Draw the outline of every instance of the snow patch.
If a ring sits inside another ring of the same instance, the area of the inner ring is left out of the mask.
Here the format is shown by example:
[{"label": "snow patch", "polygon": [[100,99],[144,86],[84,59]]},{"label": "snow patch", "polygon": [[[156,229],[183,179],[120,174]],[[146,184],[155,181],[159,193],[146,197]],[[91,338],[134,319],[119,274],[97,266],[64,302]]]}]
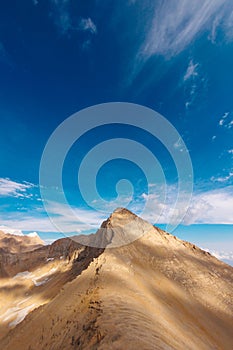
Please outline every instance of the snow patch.
[{"label": "snow patch", "polygon": [[39,238],[39,234],[38,236],[37,232],[32,232],[26,235],[29,237],[34,238],[36,238],[34,237]]},{"label": "snow patch", "polygon": [[48,262],[49,261],[53,261],[55,259],[53,258],[47,258],[46,261]]},{"label": "snow patch", "polygon": [[28,297],[17,304],[17,305],[13,307],[8,309],[4,314],[0,316],[0,318],[2,322],[6,322],[12,319],[14,319],[9,323],[9,327],[12,327],[16,325],[22,321],[27,315],[27,314],[35,308],[36,304],[32,304],[24,307],[23,308],[19,306],[21,305],[27,301],[31,297]]},{"label": "snow patch", "polygon": [[[52,267],[50,270],[40,275],[38,275],[35,273],[34,273],[27,271],[21,272],[17,274],[13,277],[13,279],[17,279],[18,278],[31,280],[36,287],[37,287],[44,284],[49,281],[49,276],[53,274],[53,273],[57,271],[58,267]],[[40,270],[37,271],[37,272],[38,273]]]},{"label": "snow patch", "polygon": [[31,304],[33,305],[30,305],[22,309],[15,311],[16,317],[13,321],[9,323],[9,327],[13,327],[20,323],[21,322],[22,322],[29,312],[33,310],[35,308],[36,304]]},{"label": "snow patch", "polygon": [[36,287],[40,286],[46,283],[46,281],[47,283],[49,279],[48,278],[47,276],[44,280],[38,281],[38,279],[32,279],[33,282]]},{"label": "snow patch", "polygon": [[32,273],[28,271],[22,271],[24,272],[17,273],[13,278],[13,279],[20,278],[24,278],[26,279],[31,278]]},{"label": "snow patch", "polygon": [[0,231],[1,231],[6,234],[9,234],[19,236],[24,236],[23,232],[22,231],[17,229],[13,229],[3,225],[0,225]]}]

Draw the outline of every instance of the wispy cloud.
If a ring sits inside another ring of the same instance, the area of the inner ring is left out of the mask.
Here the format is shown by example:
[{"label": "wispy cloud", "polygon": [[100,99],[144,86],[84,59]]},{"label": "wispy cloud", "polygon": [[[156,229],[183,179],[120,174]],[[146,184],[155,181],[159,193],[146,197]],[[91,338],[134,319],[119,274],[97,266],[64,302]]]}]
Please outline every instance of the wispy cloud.
[{"label": "wispy cloud", "polygon": [[0,215],[0,221],[1,225],[9,228],[14,231],[16,227],[18,229],[16,230],[25,231],[36,231],[34,230],[41,232],[58,232],[59,230],[53,225],[52,224],[48,217],[36,217],[36,213],[29,213],[26,215],[16,215],[19,213],[15,213],[11,212],[13,213],[6,218],[5,215]]},{"label": "wispy cloud", "polygon": [[64,232],[73,232],[71,231],[79,232],[93,228],[98,228],[103,220],[106,219],[106,215],[96,210],[84,209],[77,207],[69,207],[63,204],[55,202],[49,202],[47,209],[51,217],[56,217],[56,222],[60,227],[64,228]]},{"label": "wispy cloud", "polygon": [[65,234],[72,233],[83,233],[91,230],[93,233],[100,226],[103,220],[105,220],[107,215],[97,211],[84,209],[76,207],[69,208],[63,204],[51,201],[47,207],[51,220],[49,218],[42,207],[35,207],[34,210],[29,210],[25,213],[13,212],[6,215],[0,214],[0,224],[5,227],[12,228],[10,229],[16,228],[21,231],[29,231],[50,232],[61,232]]},{"label": "wispy cloud", "polygon": [[217,31],[221,21],[221,17],[220,16],[216,16],[213,21],[212,24],[211,30],[209,35],[208,38],[214,45],[216,43]]},{"label": "wispy cloud", "polygon": [[[229,40],[232,40],[233,38],[233,14],[232,7],[229,12],[228,11],[228,15],[224,23],[224,27],[226,35]],[[231,5],[232,6],[232,2]]]},{"label": "wispy cloud", "polygon": [[80,30],[85,31],[87,31],[93,34],[96,34],[97,33],[97,29],[95,24],[94,23],[91,19],[92,18],[82,18],[80,21],[79,26]]},{"label": "wispy cloud", "polygon": [[[206,30],[211,31],[213,36],[216,31],[217,26],[216,15],[225,23],[226,30],[228,30],[229,20],[229,10],[233,8],[232,2],[224,2],[217,0],[199,0],[190,2],[189,0],[179,0],[175,1],[165,0],[163,1],[156,2],[151,9],[154,18],[150,29],[147,34],[146,39],[141,48],[140,52],[143,56],[148,57],[155,54],[159,54],[167,56],[172,56],[178,54],[190,44],[198,35]],[[214,24],[214,29],[213,26],[213,20]]]},{"label": "wispy cloud", "polygon": [[[177,198],[177,185],[167,185],[165,200],[162,196],[163,191],[159,185],[155,184],[150,184],[149,189],[149,194],[144,193],[137,197],[137,199],[129,204],[129,209],[140,215],[145,219],[154,224],[168,224],[174,215],[180,217],[184,216],[182,223],[186,225],[195,224],[233,224],[232,212],[233,204],[233,186],[228,186],[213,190],[204,190],[194,193],[190,204],[185,199],[185,194],[180,193],[181,202],[178,208],[174,212],[174,208]],[[89,208],[71,207],[54,201],[47,204],[47,210],[52,220],[50,220],[41,203],[38,202],[34,196],[34,202],[25,210],[22,211],[14,209],[0,212],[0,224],[12,228],[16,228],[23,231],[60,232],[68,233],[73,232],[79,233],[90,231],[94,232],[100,225],[116,207],[112,207],[111,203],[106,207],[99,211]],[[12,181],[8,179],[0,179],[0,196],[5,197],[28,198],[30,191],[34,185],[27,183],[20,183]],[[125,196],[116,204],[119,206],[126,206],[131,200]],[[142,213],[146,202],[147,210]],[[222,182],[222,185],[226,183]]]},{"label": "wispy cloud", "polygon": [[64,35],[69,35],[72,33],[81,32],[79,31],[87,32],[91,34],[97,34],[97,27],[93,21],[90,17],[86,18],[80,18],[79,16],[72,13],[71,4],[71,0],[50,0],[51,8],[50,16],[53,20],[59,32]]},{"label": "wispy cloud", "polygon": [[232,179],[233,179],[233,172],[229,172],[227,175],[223,176],[215,177],[211,177],[211,181],[223,183],[227,182]]},{"label": "wispy cloud", "polygon": [[233,126],[233,118],[232,120],[230,112],[226,112],[220,119],[219,122],[219,126],[223,127],[227,129],[231,129]]},{"label": "wispy cloud", "polygon": [[10,227],[4,226],[5,225],[0,225],[0,231],[5,232],[3,233],[10,234],[19,236],[23,236],[23,234],[21,230]]},{"label": "wispy cloud", "polygon": [[187,214],[184,219],[184,223],[189,224],[197,223],[216,224],[233,224],[232,212],[233,204],[233,186],[228,186],[221,189],[212,190],[204,192],[198,194],[194,194],[192,202]]},{"label": "wispy cloud", "polygon": [[187,110],[188,109],[192,105],[196,99],[199,90],[202,91],[205,85],[205,80],[204,78],[200,76],[200,64],[198,63],[194,63],[194,59],[190,59],[189,63],[184,75],[183,80],[187,100],[185,104]]},{"label": "wispy cloud", "polygon": [[58,29],[62,34],[66,34],[71,28],[72,27],[72,23],[69,10],[70,0],[50,0],[51,8],[50,16],[53,20],[55,24]]},{"label": "wispy cloud", "polygon": [[[145,219],[153,223],[155,222],[168,224],[173,215],[180,214],[179,210],[185,211],[187,210],[186,214],[183,219],[182,223],[186,225],[195,224],[233,224],[232,212],[233,204],[233,186],[227,186],[224,188],[214,190],[204,191],[194,193],[190,204],[186,203],[185,199],[175,213],[173,208],[176,201],[177,191],[176,186],[167,186],[167,197],[165,201],[162,201],[158,195],[160,191],[156,185],[153,187],[151,186],[152,191],[149,195],[144,193],[141,198],[145,201],[149,201],[150,207],[144,216]],[[134,208],[135,212],[140,212],[144,204],[145,203],[141,202],[136,204]]]},{"label": "wispy cloud", "polygon": [[184,81],[186,81],[190,79],[190,78],[194,78],[198,76],[198,71],[197,69],[199,65],[197,62],[195,65],[192,58],[190,61],[187,69],[184,76]]},{"label": "wispy cloud", "polygon": [[228,252],[226,251],[219,251],[206,248],[200,248],[208,252],[215,257],[220,260],[230,263],[232,266],[233,262],[233,251]]},{"label": "wispy cloud", "polygon": [[[233,224],[232,212],[233,204],[233,186],[227,186],[224,188],[194,193],[191,202],[187,204],[185,193],[181,196],[181,202],[175,213],[173,209],[177,199],[177,186],[173,185],[168,185],[166,189],[166,199],[162,198],[161,193],[161,186],[155,185],[150,187],[150,194],[143,193],[131,206],[129,204],[129,209],[140,215],[143,211],[146,202],[147,204],[147,209],[142,216],[145,219],[152,223],[169,223],[172,217],[177,214],[180,218],[180,211],[185,214],[182,223],[186,225],[202,223],[209,224]],[[50,213],[54,215],[58,215],[62,225],[62,223],[67,222],[71,225],[72,229],[81,230],[88,225],[98,228],[101,223],[115,208],[109,207],[105,208],[102,212],[77,208],[73,208],[74,212],[71,217],[70,211],[62,205],[57,203],[51,203]],[[124,206],[125,198],[124,196],[121,202],[119,198],[118,206]],[[78,224],[79,219],[83,223]],[[76,220],[74,220],[74,215],[76,215]]]},{"label": "wispy cloud", "polygon": [[13,181],[7,178],[0,178],[0,196],[5,197],[19,197],[30,198],[32,194],[28,193],[28,190],[36,186],[30,183],[26,182],[21,183]]}]

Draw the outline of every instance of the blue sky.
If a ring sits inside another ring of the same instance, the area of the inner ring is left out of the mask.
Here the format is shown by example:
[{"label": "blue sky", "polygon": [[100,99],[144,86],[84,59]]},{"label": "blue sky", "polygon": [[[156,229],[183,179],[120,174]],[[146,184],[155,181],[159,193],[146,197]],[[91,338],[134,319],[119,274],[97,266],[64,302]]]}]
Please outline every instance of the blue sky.
[{"label": "blue sky", "polygon": [[[1,205],[0,224],[25,231],[52,232],[57,231],[48,220],[42,205],[39,188],[39,168],[41,156],[47,140],[58,125],[72,114],[95,104],[118,101],[140,104],[158,112],[171,122],[184,140],[192,161],[194,176],[194,188],[193,199],[183,224],[194,225],[227,225],[228,234],[220,226],[216,226],[220,238],[210,237],[201,226],[196,231],[196,242],[205,232],[207,248],[221,240],[223,250],[233,250],[232,236],[233,232],[233,101],[232,97],[233,75],[233,1],[206,0],[198,1],[178,0],[174,2],[167,0],[154,1],[120,0],[116,1],[26,0],[1,4],[0,19],[0,102],[1,133],[0,142],[0,201]],[[110,125],[94,129],[77,141],[70,151],[64,166],[64,185],[69,202],[86,221],[98,226],[106,214],[96,212],[87,207],[80,196],[76,177],[81,160],[97,143],[116,137],[129,137],[143,144],[155,154],[165,173],[170,201],[174,200],[177,178],[173,162],[161,144],[143,131],[131,127]],[[140,169],[132,163],[120,159],[104,164],[97,177],[97,183],[101,196],[108,200],[116,197],[115,183],[125,177],[133,183],[135,191],[131,209],[140,207],[147,199],[148,193],[146,179]],[[55,199],[50,205],[52,214],[64,219],[65,213],[64,207]],[[156,212],[160,204],[155,193],[151,198]],[[159,221],[166,222],[166,214]],[[186,233],[184,238],[194,237]],[[167,204],[165,213],[170,210]],[[125,191],[123,201],[128,195]],[[78,230],[84,230],[81,224]]]}]

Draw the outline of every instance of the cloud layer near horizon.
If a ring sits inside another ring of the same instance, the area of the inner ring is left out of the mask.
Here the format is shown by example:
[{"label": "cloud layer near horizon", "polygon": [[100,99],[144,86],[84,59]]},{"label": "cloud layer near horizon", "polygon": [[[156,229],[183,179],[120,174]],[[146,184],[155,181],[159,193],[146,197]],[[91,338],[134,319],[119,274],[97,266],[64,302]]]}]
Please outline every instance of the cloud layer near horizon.
[{"label": "cloud layer near horizon", "polygon": [[[15,207],[8,206],[0,215],[0,225],[2,225],[26,231],[59,232],[58,228],[52,224],[44,210],[42,203],[38,201],[38,195],[35,195],[35,185],[27,183],[20,183],[7,179],[0,179],[0,198],[12,197],[17,203],[19,199],[24,202],[25,207],[23,211],[15,209]],[[225,186],[227,187],[211,190],[204,190],[194,193],[190,204],[184,201],[179,210],[183,210],[184,217],[181,223],[186,225],[195,224],[233,224],[232,212],[233,204],[233,186]],[[88,208],[74,207],[69,208],[65,205],[54,201],[49,204],[49,213],[52,218],[56,217],[56,222],[64,228],[65,226],[65,232],[81,232],[91,228],[95,229],[99,227],[101,223],[112,211],[111,205],[101,212]],[[149,200],[149,206],[143,218],[154,224],[167,224],[174,214],[173,207],[175,203],[177,194],[177,190],[176,186],[167,186],[167,194],[165,202],[161,202],[159,194],[160,189],[155,185],[150,185],[152,188],[149,195],[144,192],[133,205],[130,209],[140,215],[146,202]],[[119,206],[123,206],[126,198],[122,198],[122,205],[119,201]],[[30,203],[26,202],[30,199]]]}]

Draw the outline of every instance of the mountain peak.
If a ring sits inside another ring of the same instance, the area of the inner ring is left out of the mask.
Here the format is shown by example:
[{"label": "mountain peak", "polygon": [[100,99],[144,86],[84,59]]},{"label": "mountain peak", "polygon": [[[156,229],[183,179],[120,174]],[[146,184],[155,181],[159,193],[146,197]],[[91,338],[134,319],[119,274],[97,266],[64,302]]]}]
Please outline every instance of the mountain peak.
[{"label": "mountain peak", "polygon": [[154,227],[152,225],[140,218],[129,210],[125,208],[120,207],[115,209],[108,219],[103,222],[100,228],[97,232],[95,236],[95,246],[102,247],[115,247],[125,245],[131,243],[145,234]]},{"label": "mountain peak", "polygon": [[125,224],[132,220],[134,220],[137,216],[129,210],[125,208],[121,207],[117,207],[110,215],[109,218],[102,223],[101,228],[106,228],[112,226],[122,226],[122,224]]},{"label": "mountain peak", "polygon": [[129,215],[136,216],[135,214],[126,208],[122,207],[119,207],[115,209],[111,215],[112,215],[112,216],[116,214],[121,215]]}]

